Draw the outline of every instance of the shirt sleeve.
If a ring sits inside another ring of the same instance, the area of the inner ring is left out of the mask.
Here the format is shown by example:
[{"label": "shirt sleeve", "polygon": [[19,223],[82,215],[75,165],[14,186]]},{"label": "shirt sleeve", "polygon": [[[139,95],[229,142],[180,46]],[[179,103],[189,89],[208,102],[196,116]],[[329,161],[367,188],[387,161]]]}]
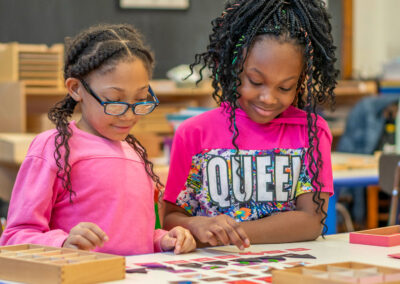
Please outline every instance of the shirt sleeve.
[{"label": "shirt sleeve", "polygon": [[51,230],[49,225],[52,209],[55,203],[57,195],[53,190],[53,186],[56,179],[56,171],[52,169],[45,159],[31,156],[25,159],[19,170],[13,190],[8,213],[7,226],[0,239],[0,245],[7,245],[27,243],[37,244],[50,246],[61,247],[69,234],[61,229]]},{"label": "shirt sleeve", "polygon": [[161,229],[158,229],[154,231],[154,252],[161,252],[163,251],[161,247],[161,239],[169,232]]},{"label": "shirt sleeve", "polygon": [[177,198],[180,193],[185,187],[186,181],[191,167],[192,159],[188,147],[191,145],[184,138],[183,131],[184,133],[183,124],[177,130],[174,136],[171,153],[170,166],[169,172],[163,199],[170,202],[175,204]]}]

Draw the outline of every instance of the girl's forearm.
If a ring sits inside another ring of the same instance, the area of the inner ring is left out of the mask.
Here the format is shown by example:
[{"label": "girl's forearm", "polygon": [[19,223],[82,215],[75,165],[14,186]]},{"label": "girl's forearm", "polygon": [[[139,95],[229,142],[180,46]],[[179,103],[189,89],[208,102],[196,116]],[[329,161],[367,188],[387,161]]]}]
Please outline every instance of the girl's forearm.
[{"label": "girl's forearm", "polygon": [[175,212],[170,212],[165,215],[163,222],[163,228],[167,230],[169,230],[176,226],[181,226],[191,231],[190,227],[191,219],[196,217],[186,215],[185,213],[181,212],[173,211]]},{"label": "girl's forearm", "polygon": [[320,224],[321,217],[317,215],[311,215],[308,213],[301,211],[287,211],[289,212],[284,212],[264,218],[252,221],[241,222],[241,224],[248,235],[252,244],[275,243],[280,243],[304,241],[309,241],[314,240],[321,234],[323,227],[321,223]]}]

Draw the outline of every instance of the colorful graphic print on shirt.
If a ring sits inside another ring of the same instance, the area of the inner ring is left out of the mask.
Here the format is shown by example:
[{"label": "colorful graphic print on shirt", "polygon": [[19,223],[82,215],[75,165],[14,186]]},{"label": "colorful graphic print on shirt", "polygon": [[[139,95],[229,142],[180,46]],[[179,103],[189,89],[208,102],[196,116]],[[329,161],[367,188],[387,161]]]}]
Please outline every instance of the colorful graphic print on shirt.
[{"label": "colorful graphic print on shirt", "polygon": [[[216,216],[220,214],[227,214],[238,221],[253,220],[262,218],[281,211],[295,210],[295,198],[302,194],[313,191],[311,180],[304,164],[306,149],[298,149],[248,150],[241,150],[238,157],[235,157],[236,150],[232,149],[221,149],[205,150],[192,158],[191,169],[184,188],[177,198],[176,203],[194,216]],[[242,168],[238,170],[239,160]],[[242,178],[238,176],[239,172]]]}]

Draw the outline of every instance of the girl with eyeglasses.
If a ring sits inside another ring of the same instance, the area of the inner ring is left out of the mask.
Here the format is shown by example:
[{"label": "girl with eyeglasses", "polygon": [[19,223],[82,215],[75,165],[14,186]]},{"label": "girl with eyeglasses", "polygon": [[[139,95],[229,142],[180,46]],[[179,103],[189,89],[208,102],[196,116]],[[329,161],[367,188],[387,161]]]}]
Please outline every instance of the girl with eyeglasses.
[{"label": "girl with eyeglasses", "polygon": [[[176,253],[184,253],[194,250],[196,246],[194,239],[188,230],[178,226],[169,231],[155,230],[154,195],[154,183],[159,189],[163,186],[153,170],[153,164],[148,160],[146,150],[130,132],[141,116],[151,113],[159,102],[149,84],[153,66],[153,55],[144,44],[141,35],[130,25],[101,25],[92,27],[80,33],[73,40],[67,40],[64,73],[67,96],[49,111],[49,117],[57,128],[40,134],[33,141],[17,176],[10,203],[7,226],[0,240],[0,245],[28,243],[74,248],[126,255],[172,250]],[[81,111],[81,118],[76,122],[70,119],[78,103]]]}]

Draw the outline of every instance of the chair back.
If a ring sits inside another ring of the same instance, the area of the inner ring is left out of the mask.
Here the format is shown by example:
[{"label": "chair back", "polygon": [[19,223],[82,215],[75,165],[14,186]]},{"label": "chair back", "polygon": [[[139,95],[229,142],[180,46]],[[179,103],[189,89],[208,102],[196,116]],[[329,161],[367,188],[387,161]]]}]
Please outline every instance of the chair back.
[{"label": "chair back", "polygon": [[391,201],[389,213],[389,218],[388,225],[393,225],[397,223],[399,214],[398,198],[400,187],[400,154],[382,154],[379,160],[379,184],[382,190],[391,196]]},{"label": "chair back", "polygon": [[379,185],[384,192],[391,196],[394,185],[395,174],[398,164],[400,161],[400,154],[382,154],[379,160]]}]

